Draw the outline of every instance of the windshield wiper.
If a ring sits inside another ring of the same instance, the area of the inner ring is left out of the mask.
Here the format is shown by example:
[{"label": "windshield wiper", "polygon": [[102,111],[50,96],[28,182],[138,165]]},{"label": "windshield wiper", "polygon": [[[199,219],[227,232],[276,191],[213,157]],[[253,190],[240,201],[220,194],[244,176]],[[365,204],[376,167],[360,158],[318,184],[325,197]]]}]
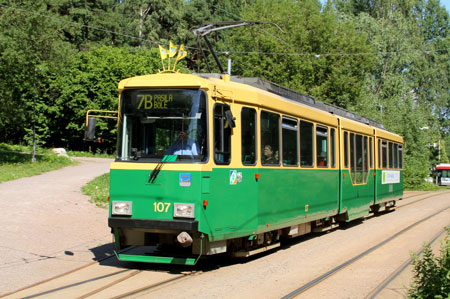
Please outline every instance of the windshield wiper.
[{"label": "windshield wiper", "polygon": [[157,165],[152,172],[149,177],[148,183],[149,183],[153,184],[156,180],[157,177],[161,169],[166,162],[172,162],[176,161],[177,157],[177,155],[165,155],[162,159]]}]

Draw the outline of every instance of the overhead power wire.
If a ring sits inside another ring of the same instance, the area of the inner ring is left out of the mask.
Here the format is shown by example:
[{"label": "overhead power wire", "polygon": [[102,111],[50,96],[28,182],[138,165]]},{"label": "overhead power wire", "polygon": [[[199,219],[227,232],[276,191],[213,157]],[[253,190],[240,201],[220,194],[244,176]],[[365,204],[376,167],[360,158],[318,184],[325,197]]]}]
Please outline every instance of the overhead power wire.
[{"label": "overhead power wire", "polygon": [[128,38],[144,41],[154,44],[158,44],[158,42],[130,35],[120,33],[109,30],[103,28],[82,24],[76,22],[64,20],[59,17],[46,15],[38,12],[32,11],[27,10],[2,4],[0,4],[0,7],[2,7],[19,11],[25,13],[34,15],[46,18],[55,20],[59,22],[74,26],[82,27],[107,33]]},{"label": "overhead power wire", "polygon": [[[224,55],[237,54],[267,55],[298,56],[309,56],[319,58],[323,56],[354,56],[377,55],[386,55],[408,53],[415,53],[419,52],[427,54],[446,51],[448,50],[446,47],[445,49],[427,50],[405,51],[376,52],[354,53],[309,53],[287,52],[269,52],[247,51],[219,51],[216,53]],[[36,12],[6,5],[0,3],[0,7],[16,10],[21,12],[55,20],[69,25],[87,28],[123,37],[147,42],[156,45],[162,44],[161,42],[138,37],[113,31],[98,27],[78,23],[71,21],[63,20],[58,16],[51,16]],[[264,33],[267,34],[291,47],[293,46],[281,39],[272,35],[264,30],[258,29]],[[235,15],[219,7],[213,6],[235,17]],[[198,50],[198,48],[192,47],[185,47],[188,49],[193,49]]]}]

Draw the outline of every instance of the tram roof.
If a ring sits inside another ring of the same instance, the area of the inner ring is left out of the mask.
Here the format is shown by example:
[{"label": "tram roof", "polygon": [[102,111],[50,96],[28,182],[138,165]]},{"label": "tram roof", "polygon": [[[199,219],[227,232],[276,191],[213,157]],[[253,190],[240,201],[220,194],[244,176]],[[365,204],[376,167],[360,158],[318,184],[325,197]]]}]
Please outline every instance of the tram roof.
[{"label": "tram roof", "polygon": [[450,164],[438,164],[436,167],[437,170],[450,170]]},{"label": "tram roof", "polygon": [[[335,106],[325,102],[317,101],[311,96],[302,94],[298,92],[275,83],[256,77],[229,76],[231,81],[252,86],[288,99],[314,108],[339,116],[359,122],[374,127],[381,129],[385,129],[382,124],[369,118],[360,115],[340,107]],[[211,78],[221,79],[222,75],[215,73],[198,73],[197,75],[206,79]]]}]

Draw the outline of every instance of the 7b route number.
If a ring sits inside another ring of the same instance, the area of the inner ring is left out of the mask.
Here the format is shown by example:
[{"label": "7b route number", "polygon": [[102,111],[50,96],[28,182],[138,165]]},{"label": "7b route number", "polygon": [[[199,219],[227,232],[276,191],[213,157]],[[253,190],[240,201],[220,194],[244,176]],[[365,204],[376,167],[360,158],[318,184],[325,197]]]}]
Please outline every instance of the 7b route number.
[{"label": "7b route number", "polygon": [[154,207],[154,212],[160,213],[164,212],[168,212],[169,208],[171,204],[172,203],[155,202],[153,203]]}]

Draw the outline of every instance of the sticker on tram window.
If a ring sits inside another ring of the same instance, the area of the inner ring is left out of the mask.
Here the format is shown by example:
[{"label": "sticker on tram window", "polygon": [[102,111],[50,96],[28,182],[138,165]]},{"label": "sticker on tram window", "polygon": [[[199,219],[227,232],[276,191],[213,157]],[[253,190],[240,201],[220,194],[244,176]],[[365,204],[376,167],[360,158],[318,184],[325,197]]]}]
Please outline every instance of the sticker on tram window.
[{"label": "sticker on tram window", "polygon": [[139,94],[138,96],[137,94],[138,101],[139,103],[137,109],[143,109],[147,110],[156,109],[168,109],[168,103],[169,103],[173,101],[173,95],[169,94]]},{"label": "sticker on tram window", "polygon": [[171,205],[171,203],[155,202],[153,203],[154,207],[154,212],[159,213],[164,213],[168,212],[169,208]]},{"label": "sticker on tram window", "polygon": [[400,183],[400,171],[382,171],[382,184],[389,184]]},{"label": "sticker on tram window", "polygon": [[190,187],[191,185],[191,174],[189,173],[180,173],[179,178],[179,185],[185,187]]},{"label": "sticker on tram window", "polygon": [[230,185],[236,185],[237,183],[237,171],[235,170],[230,170],[230,175],[229,182],[230,180]]}]

